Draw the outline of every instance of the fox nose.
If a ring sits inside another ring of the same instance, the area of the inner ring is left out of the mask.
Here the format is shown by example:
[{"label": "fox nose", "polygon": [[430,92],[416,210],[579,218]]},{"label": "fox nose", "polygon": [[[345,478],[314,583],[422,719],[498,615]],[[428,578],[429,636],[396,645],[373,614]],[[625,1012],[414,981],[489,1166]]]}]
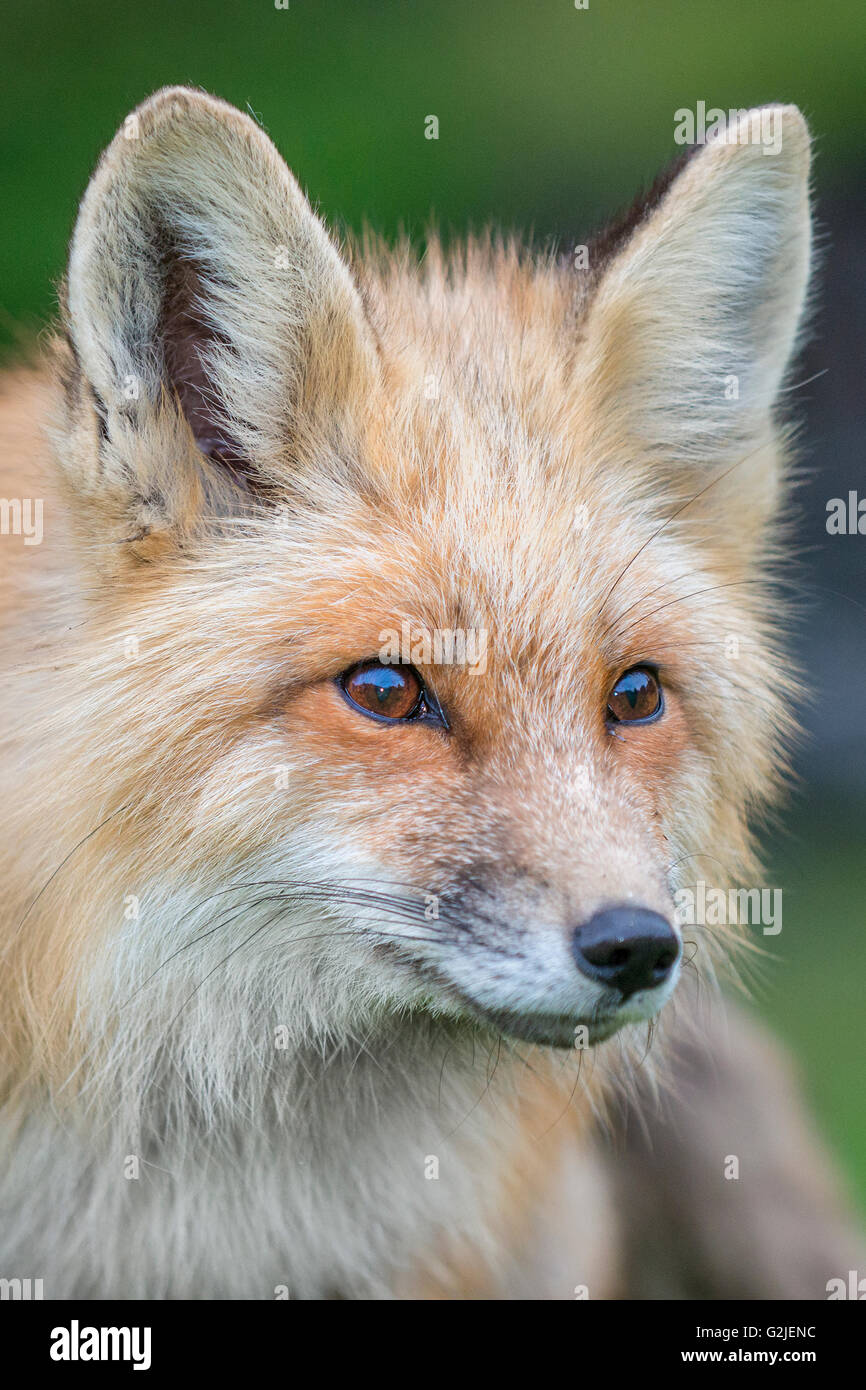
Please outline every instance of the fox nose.
[{"label": "fox nose", "polygon": [[620,906],[599,911],[575,931],[572,946],[577,965],[583,974],[606,985],[620,990],[624,999],[638,991],[659,986],[669,977],[679,958],[680,948],[677,937],[667,920],[660,914],[649,909]]}]

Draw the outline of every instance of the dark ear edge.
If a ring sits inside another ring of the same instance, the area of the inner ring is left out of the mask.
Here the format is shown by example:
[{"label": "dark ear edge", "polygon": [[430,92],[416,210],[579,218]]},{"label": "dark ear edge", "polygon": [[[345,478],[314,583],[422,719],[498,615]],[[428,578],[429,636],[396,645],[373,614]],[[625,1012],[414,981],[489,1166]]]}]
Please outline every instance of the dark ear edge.
[{"label": "dark ear edge", "polygon": [[594,284],[599,282],[608,266],[624,248],[632,236],[643,223],[647,221],[660,205],[671,187],[687,165],[703,148],[699,145],[692,145],[671,161],[656,177],[650,186],[638,193],[631,203],[623,208],[591,237],[588,246],[588,262]]}]

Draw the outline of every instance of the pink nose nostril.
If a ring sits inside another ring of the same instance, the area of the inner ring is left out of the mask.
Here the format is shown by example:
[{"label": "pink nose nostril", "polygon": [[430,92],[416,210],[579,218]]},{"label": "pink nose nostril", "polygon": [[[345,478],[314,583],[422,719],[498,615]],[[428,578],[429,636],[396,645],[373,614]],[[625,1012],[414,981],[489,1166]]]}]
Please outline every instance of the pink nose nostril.
[{"label": "pink nose nostril", "polygon": [[588,977],[620,991],[624,999],[641,990],[658,987],[668,979],[679,958],[680,948],[678,939],[668,921],[660,914],[649,909],[621,906],[601,910],[575,931],[572,948],[579,970]]}]

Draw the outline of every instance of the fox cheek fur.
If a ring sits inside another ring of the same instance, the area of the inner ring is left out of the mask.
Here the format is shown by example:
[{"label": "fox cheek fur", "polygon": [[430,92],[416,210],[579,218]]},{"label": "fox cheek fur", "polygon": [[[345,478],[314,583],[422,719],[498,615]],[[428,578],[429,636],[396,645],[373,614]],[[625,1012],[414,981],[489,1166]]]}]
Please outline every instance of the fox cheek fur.
[{"label": "fox cheek fur", "polygon": [[[673,892],[708,854],[731,880],[755,870],[747,817],[774,795],[783,765],[792,683],[779,649],[773,592],[787,444],[774,412],[805,304],[810,254],[807,128],[795,107],[780,108],[781,149],[765,158],[758,113],[744,113],[738,135],[698,150],[590,254],[590,271],[490,236],[447,253],[433,240],[422,262],[368,241],[342,255],[261,128],[203,92],[166,88],[144,104],[104,154],[82,204],[73,239],[52,385],[29,377],[17,388],[50,423],[51,462],[33,445],[53,527],[32,591],[9,617],[10,664],[22,668],[9,704],[4,776],[10,862],[5,866],[9,1113],[23,1129],[12,1185],[36,1162],[52,1103],[67,1108],[76,1138],[67,1171],[90,1195],[89,1231],[51,1258],[59,1287],[98,1289],[111,1282],[161,1295],[184,1286],[180,1237],[146,1238],[135,1270],[110,1232],[156,1218],[179,1231],[222,1202],[228,1235],[203,1236],[192,1263],[209,1291],[251,1292],[257,1235],[283,1211],[265,1243],[278,1282],[294,1247],[293,1286],[314,1297],[332,1287],[387,1295],[461,1211],[474,1253],[502,1248],[493,1197],[510,1149],[486,1103],[463,1130],[446,1198],[405,1175],[440,1131],[430,1101],[448,1051],[457,1116],[472,1106],[474,1041],[506,1034],[558,1044],[606,1007],[613,1028],[653,1016],[673,990],[678,968],[627,1006],[575,965],[574,931],[601,911],[628,904],[673,925]],[[406,622],[424,630],[480,628],[488,637],[484,675],[453,663],[420,670],[448,721],[387,726],[351,709],[336,682]],[[612,728],[605,707],[616,679],[643,663],[657,671],[666,700],[659,722]],[[333,1210],[334,1174],[303,1167],[313,1152],[348,1161],[347,1127],[362,1134],[356,1159],[369,1178],[357,1210]],[[185,1176],[172,1193],[116,1191],[104,1174],[129,1150]],[[629,1074],[626,1050],[605,1051],[589,1089],[598,1098]],[[237,1152],[260,1179],[262,1203],[232,1193],[227,1174]],[[691,943],[706,974],[731,946],[700,931]],[[39,1244],[27,1202],[12,1240]],[[575,1081],[571,1071],[548,1082],[554,1111]],[[494,1177],[480,1193],[471,1162],[489,1163]]]}]

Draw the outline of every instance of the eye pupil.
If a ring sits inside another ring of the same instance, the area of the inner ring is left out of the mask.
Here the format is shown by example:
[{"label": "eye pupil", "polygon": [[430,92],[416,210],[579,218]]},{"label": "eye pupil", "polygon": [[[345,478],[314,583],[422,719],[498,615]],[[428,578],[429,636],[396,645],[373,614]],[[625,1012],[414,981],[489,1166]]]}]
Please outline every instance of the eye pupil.
[{"label": "eye pupil", "polygon": [[610,722],[640,722],[649,720],[661,712],[662,696],[660,683],[653,671],[645,667],[636,667],[624,673],[613,687],[608,700],[607,713]]}]

